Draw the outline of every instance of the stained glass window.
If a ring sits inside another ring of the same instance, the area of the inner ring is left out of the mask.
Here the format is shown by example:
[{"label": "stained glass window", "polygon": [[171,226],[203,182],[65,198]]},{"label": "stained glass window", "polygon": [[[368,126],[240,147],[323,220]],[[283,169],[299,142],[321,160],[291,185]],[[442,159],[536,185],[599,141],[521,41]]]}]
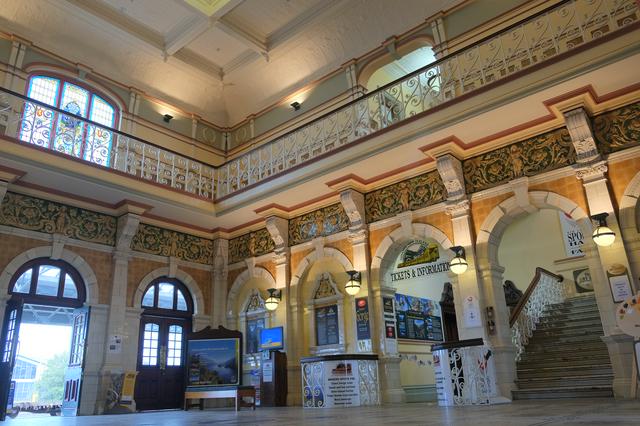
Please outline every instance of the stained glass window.
[{"label": "stained glass window", "polygon": [[[28,97],[59,109],[66,113],[58,112],[35,103],[25,102],[23,117],[20,132],[20,140],[76,157],[104,166],[109,166],[113,136],[110,128],[116,126],[116,109],[102,97],[76,84],[49,76],[35,76],[30,79]],[[101,125],[97,126],[86,123],[75,116],[86,118]]]}]

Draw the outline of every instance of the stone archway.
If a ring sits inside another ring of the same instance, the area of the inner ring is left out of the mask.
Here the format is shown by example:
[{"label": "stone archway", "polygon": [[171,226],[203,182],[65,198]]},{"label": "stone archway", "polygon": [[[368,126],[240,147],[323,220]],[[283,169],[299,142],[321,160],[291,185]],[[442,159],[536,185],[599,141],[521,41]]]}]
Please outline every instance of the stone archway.
[{"label": "stone archway", "polygon": [[276,284],[275,279],[267,269],[257,266],[256,267],[243,271],[234,281],[228,293],[227,301],[226,308],[227,306],[226,313],[227,319],[232,318],[236,318],[239,313],[235,308],[237,304],[237,299],[243,286],[252,278],[261,278],[265,280],[269,283],[269,287],[275,288]]},{"label": "stone archway", "polygon": [[640,276],[640,233],[638,227],[640,223],[640,207],[638,202],[640,199],[640,172],[638,172],[628,184],[621,199],[619,209],[619,220],[620,228],[625,244],[629,258],[630,266],[633,276],[637,277]]}]

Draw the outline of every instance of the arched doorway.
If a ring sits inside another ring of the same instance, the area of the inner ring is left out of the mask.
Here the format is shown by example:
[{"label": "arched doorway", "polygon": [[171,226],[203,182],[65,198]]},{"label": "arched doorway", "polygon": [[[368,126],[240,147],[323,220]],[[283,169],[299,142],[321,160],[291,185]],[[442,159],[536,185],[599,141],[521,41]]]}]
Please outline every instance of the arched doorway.
[{"label": "arched doorway", "polygon": [[184,284],[177,279],[165,277],[159,277],[151,282],[144,291],[141,303],[143,310],[141,317],[139,339],[137,367],[139,373],[136,381],[135,394],[136,407],[140,410],[174,409],[182,406],[184,389],[186,336],[192,329],[192,318],[194,310],[193,298]]},{"label": "arched doorway", "polygon": [[84,306],[87,296],[84,281],[76,269],[65,261],[46,258],[38,258],[27,262],[17,269],[9,282],[8,290],[9,296],[2,329],[0,367],[0,402],[2,406],[1,416],[18,413],[18,408],[24,411],[34,411],[36,406],[47,406],[46,414],[52,413],[73,416],[77,414],[80,399],[90,307]]}]

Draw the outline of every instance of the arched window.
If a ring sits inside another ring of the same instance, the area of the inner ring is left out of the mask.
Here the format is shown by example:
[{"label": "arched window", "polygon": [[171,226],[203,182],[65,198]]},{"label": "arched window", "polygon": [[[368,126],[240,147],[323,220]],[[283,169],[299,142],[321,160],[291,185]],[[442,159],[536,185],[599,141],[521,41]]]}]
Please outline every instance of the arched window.
[{"label": "arched window", "polygon": [[29,261],[19,269],[10,282],[9,291],[13,298],[22,299],[25,303],[48,304],[73,307],[81,307],[86,299],[86,294],[84,284],[78,272],[64,261],[42,258]]},{"label": "arched window", "polygon": [[[114,134],[109,129],[116,125],[118,116],[116,108],[101,95],[79,84],[54,76],[37,75],[30,78],[27,95],[28,97],[66,112],[70,115],[67,115],[31,102],[25,102],[20,132],[20,140],[76,157],[104,166],[109,166],[112,145]],[[97,126],[82,121],[73,116],[81,116],[102,126]]]},{"label": "arched window", "polygon": [[189,317],[193,314],[193,301],[187,288],[179,281],[171,278],[163,277],[155,280],[148,286],[143,295],[142,302],[142,308],[144,308],[146,313],[152,313],[155,311],[160,314]]}]

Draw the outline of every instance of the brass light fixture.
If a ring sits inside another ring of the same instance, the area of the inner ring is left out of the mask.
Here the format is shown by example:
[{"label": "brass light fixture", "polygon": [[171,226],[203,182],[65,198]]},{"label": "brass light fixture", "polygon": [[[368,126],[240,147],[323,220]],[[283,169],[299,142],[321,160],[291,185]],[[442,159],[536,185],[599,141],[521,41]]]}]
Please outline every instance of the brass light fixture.
[{"label": "brass light fixture", "polygon": [[270,288],[266,291],[268,291],[269,295],[265,302],[265,306],[267,310],[272,311],[276,310],[281,300],[282,295],[280,290],[274,288]]},{"label": "brass light fixture", "polygon": [[460,246],[454,246],[450,248],[454,252],[455,256],[449,263],[450,269],[452,272],[458,275],[462,274],[466,271],[468,267],[468,263],[466,260],[466,256],[465,252],[464,247]]},{"label": "brass light fixture", "polygon": [[345,290],[348,295],[354,296],[358,294],[360,290],[361,286],[361,275],[359,271],[351,270],[346,272],[350,277],[348,281],[345,285]]},{"label": "brass light fixture", "polygon": [[606,218],[610,215],[606,212],[590,216],[592,217],[590,218],[597,223],[597,225],[592,235],[593,241],[599,246],[604,247],[612,245],[615,240],[616,235],[614,231],[610,229],[607,225]]}]

